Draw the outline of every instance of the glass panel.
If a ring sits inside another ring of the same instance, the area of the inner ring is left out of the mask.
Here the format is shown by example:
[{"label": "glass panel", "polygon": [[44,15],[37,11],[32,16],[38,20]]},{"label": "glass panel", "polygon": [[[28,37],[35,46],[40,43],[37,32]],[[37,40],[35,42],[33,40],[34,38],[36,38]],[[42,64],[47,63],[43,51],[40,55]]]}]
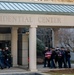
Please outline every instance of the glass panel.
[{"label": "glass panel", "polygon": [[64,12],[68,12],[68,10],[63,6],[65,5],[60,5],[61,8],[64,9]]},{"label": "glass panel", "polygon": [[16,7],[17,7],[21,10],[25,10],[23,8],[18,5],[18,3],[14,3]]},{"label": "glass panel", "polygon": [[62,5],[56,4],[42,4],[38,3],[40,4],[36,3],[16,3],[4,2],[0,2],[0,9],[5,10],[20,10],[33,11],[43,11],[56,12],[54,13],[59,12],[74,12],[74,6],[72,5],[68,5],[60,4]]},{"label": "glass panel", "polygon": [[13,3],[9,3],[15,10],[19,10]]},{"label": "glass panel", "polygon": [[62,5],[59,5],[58,8],[64,12],[67,12]]},{"label": "glass panel", "polygon": [[55,9],[52,5],[48,5],[49,8],[53,10],[54,10],[54,13],[56,11],[57,12],[59,11]]},{"label": "glass panel", "polygon": [[36,4],[30,4],[39,11],[43,11],[35,5]]},{"label": "glass panel", "polygon": [[68,11],[66,12],[71,12],[69,8],[66,6],[63,7]]},{"label": "glass panel", "polygon": [[27,8],[22,5],[24,4],[18,3],[18,5],[19,5],[25,10],[29,10]]},{"label": "glass panel", "polygon": [[35,11],[36,11],[38,10],[31,5],[32,4],[26,4],[33,9]]},{"label": "glass panel", "polygon": [[52,12],[54,12],[54,10],[47,5],[44,6],[47,8]]},{"label": "glass panel", "polygon": [[29,5],[23,4],[25,7],[32,11],[34,10],[28,6]]},{"label": "glass panel", "polygon": [[60,5],[55,5],[56,9],[61,12],[65,11],[61,8],[60,9]]},{"label": "glass panel", "polygon": [[15,10],[9,3],[5,3],[11,10]]},{"label": "glass panel", "polygon": [[44,6],[44,5],[41,4],[39,5],[47,11],[51,11],[49,9]]},{"label": "glass panel", "polygon": [[11,9],[4,4],[6,3],[1,3],[2,6],[6,8],[5,9],[9,10]]},{"label": "glass panel", "polygon": [[65,6],[70,12],[73,12],[72,8],[69,8],[72,6],[67,6],[69,5]]},{"label": "glass panel", "polygon": [[57,5],[51,5],[52,8],[57,12],[61,11],[55,6]]},{"label": "glass panel", "polygon": [[5,9],[0,3],[0,9],[6,10]]},{"label": "glass panel", "polygon": [[43,8],[41,8],[40,4],[34,4],[43,11],[47,11]]},{"label": "glass panel", "polygon": [[74,13],[74,6],[71,6],[71,7]]}]

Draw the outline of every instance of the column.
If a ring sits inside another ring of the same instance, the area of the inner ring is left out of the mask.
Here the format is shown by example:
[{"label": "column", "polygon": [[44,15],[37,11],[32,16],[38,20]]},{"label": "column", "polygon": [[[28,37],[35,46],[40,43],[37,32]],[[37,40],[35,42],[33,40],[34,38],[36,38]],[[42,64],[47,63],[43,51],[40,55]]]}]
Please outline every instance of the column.
[{"label": "column", "polygon": [[37,71],[36,56],[36,27],[30,27],[29,30],[29,70],[32,71]]},{"label": "column", "polygon": [[26,34],[27,32],[24,34],[22,34],[22,65],[24,66],[28,66],[28,40],[29,34]]},{"label": "column", "polygon": [[52,39],[53,47],[59,47],[59,39],[58,32],[59,28],[53,28],[52,31]]},{"label": "column", "polygon": [[12,58],[13,60],[12,61],[13,67],[17,66],[17,42],[18,38],[17,31],[18,28],[16,27],[12,27],[11,32],[11,48]]}]

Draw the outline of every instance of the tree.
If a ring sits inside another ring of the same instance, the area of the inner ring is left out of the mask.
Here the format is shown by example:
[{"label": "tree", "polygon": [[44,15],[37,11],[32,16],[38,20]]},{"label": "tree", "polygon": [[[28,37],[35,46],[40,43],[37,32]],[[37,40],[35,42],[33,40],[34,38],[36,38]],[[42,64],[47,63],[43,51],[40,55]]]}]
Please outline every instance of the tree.
[{"label": "tree", "polygon": [[43,52],[45,48],[45,47],[44,43],[39,39],[37,39],[37,55],[38,57],[42,57],[43,55],[42,51]]},{"label": "tree", "polygon": [[59,41],[61,46],[68,47],[70,48],[70,50],[74,51],[74,29],[70,28],[61,28],[59,31]]},{"label": "tree", "polygon": [[41,40],[45,45],[46,46],[50,47],[52,45],[50,43],[52,39],[52,32],[51,28],[38,28],[37,31],[37,38]]}]

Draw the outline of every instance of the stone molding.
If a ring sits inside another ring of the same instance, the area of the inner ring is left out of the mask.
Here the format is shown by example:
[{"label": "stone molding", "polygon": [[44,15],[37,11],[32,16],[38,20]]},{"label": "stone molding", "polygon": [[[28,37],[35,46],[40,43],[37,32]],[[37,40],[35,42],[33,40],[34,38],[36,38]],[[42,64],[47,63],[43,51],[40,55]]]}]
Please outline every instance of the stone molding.
[{"label": "stone molding", "polygon": [[57,27],[69,27],[69,28],[74,26],[74,16],[70,16],[69,14],[69,16],[67,15],[63,16],[65,15],[38,15],[32,14],[34,15],[30,14],[4,14],[0,13],[0,26],[22,26],[20,27],[24,26],[28,26],[35,27],[40,26],[44,26]]}]

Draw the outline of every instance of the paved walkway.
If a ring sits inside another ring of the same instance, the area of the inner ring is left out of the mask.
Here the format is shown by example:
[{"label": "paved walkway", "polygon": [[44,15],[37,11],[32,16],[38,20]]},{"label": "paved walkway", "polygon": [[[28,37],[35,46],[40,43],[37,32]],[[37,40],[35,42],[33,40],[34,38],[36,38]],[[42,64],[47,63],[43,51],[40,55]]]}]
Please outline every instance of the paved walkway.
[{"label": "paved walkway", "polygon": [[[43,68],[43,65],[39,65],[37,66],[38,70],[38,71],[45,72],[53,70],[65,70],[70,68],[60,68],[62,69],[57,68],[51,69],[47,67],[45,68]],[[74,64],[71,64],[72,68],[70,69],[74,69]]]},{"label": "paved walkway", "polygon": [[[8,68],[1,70],[0,68],[0,75],[7,74],[8,75],[10,73],[14,74],[15,73],[20,73],[20,74],[24,73],[29,72],[27,68],[25,70],[24,65],[23,67],[17,68],[12,68],[6,69]],[[43,68],[43,65],[38,65],[37,68],[39,72],[44,72],[52,70],[60,70],[58,69],[59,68],[55,69]],[[74,64],[72,64],[72,68],[74,68]]]}]

